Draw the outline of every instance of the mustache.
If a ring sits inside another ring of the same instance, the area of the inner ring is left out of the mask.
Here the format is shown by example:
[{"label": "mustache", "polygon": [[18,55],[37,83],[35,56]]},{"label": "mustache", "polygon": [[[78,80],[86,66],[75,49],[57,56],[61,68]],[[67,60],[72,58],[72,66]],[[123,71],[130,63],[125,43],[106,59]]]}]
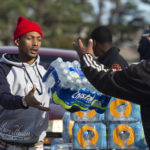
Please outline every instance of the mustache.
[{"label": "mustache", "polygon": [[29,49],[34,50],[38,50],[40,48],[36,47],[32,47]]}]

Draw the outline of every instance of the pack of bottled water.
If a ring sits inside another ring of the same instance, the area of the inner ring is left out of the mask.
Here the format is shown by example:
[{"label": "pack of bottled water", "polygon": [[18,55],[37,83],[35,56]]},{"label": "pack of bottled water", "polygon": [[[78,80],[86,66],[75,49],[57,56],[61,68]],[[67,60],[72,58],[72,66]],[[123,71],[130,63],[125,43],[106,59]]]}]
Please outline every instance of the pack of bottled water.
[{"label": "pack of bottled water", "polygon": [[52,93],[52,99],[53,103],[61,105],[66,109],[70,109],[72,107],[76,107],[80,109],[81,110],[85,111],[89,109],[95,109],[97,112],[102,113],[104,112],[108,103],[110,99],[110,97],[102,94],[95,89],[89,82],[85,76],[81,69],[80,64],[76,59],[72,62],[68,61],[64,62],[62,58],[59,57],[51,63],[51,65],[46,73],[43,78],[43,81],[50,92],[51,89]]},{"label": "pack of bottled water", "polygon": [[139,120],[138,122],[118,123],[113,123],[109,124],[107,128],[108,128],[108,139],[109,143],[108,146],[111,150],[112,148],[119,149],[126,149],[131,150],[129,149],[140,150],[146,150],[147,148],[147,144],[144,138],[143,139],[144,133],[143,129],[142,124]]},{"label": "pack of bottled water", "polygon": [[106,135],[106,125],[101,122],[80,122],[76,121],[73,127],[73,137],[72,139],[73,149],[88,149],[92,150],[99,149],[105,149],[107,148]]},{"label": "pack of bottled water", "polygon": [[66,61],[65,63],[62,59],[62,58],[58,57],[60,58],[58,58],[54,61],[51,63],[51,67],[52,65],[56,70],[56,71],[58,74],[58,76],[61,81],[61,86],[66,89],[69,88],[72,90],[77,90],[85,88],[87,88],[92,92],[96,92],[94,91],[98,92],[89,82],[81,70],[81,68],[79,62],[76,60],[72,61],[74,62]]},{"label": "pack of bottled water", "polygon": [[107,106],[107,110],[105,112],[105,120],[109,121],[110,122],[121,122],[119,121],[126,122],[132,122],[141,121],[141,116],[140,105],[136,104],[126,100],[120,99],[113,97],[110,100],[108,105]]}]

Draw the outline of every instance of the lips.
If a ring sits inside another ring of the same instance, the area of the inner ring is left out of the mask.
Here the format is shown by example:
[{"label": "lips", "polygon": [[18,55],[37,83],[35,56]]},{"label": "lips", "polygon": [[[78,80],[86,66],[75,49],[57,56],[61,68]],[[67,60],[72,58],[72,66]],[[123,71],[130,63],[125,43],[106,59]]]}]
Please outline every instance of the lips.
[{"label": "lips", "polygon": [[31,49],[31,53],[34,54],[36,54],[38,51],[38,49]]}]

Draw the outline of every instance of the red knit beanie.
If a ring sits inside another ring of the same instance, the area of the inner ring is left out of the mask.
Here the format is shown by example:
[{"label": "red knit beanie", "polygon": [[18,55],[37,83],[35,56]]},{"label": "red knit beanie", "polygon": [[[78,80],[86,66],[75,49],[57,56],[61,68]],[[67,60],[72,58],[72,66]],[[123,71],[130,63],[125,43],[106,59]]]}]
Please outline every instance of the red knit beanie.
[{"label": "red knit beanie", "polygon": [[19,37],[29,32],[35,31],[40,33],[40,34],[43,39],[43,34],[39,25],[36,23],[26,19],[27,18],[25,18],[21,16],[18,18],[18,19],[16,28],[14,32],[14,41]]}]

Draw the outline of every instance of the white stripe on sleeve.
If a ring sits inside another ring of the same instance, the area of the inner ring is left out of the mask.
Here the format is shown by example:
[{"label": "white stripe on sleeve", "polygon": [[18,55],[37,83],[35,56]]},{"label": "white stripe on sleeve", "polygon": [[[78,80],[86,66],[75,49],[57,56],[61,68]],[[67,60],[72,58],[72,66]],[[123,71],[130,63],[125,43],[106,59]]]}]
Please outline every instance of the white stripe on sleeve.
[{"label": "white stripe on sleeve", "polygon": [[90,67],[90,66],[95,69],[99,72],[103,70],[103,71],[107,72],[108,70],[109,69],[104,69],[104,65],[102,64],[98,65],[100,64],[96,64],[98,63],[94,60],[92,55],[90,54],[85,54],[83,57],[83,59],[87,66]]}]

